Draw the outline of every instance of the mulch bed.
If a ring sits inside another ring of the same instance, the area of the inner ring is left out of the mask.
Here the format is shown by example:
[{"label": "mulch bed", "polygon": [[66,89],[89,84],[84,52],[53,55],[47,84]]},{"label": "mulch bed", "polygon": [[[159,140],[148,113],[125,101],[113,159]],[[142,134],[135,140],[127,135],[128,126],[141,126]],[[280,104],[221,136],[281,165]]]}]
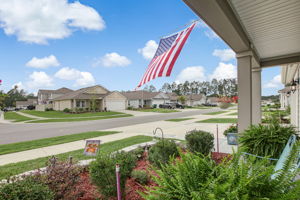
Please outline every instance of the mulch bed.
[{"label": "mulch bed", "polygon": [[[139,193],[143,193],[147,191],[146,187],[152,187],[157,186],[153,180],[149,180],[148,184],[145,186],[140,184],[133,178],[128,178],[126,182],[126,188],[125,190],[126,196],[125,200],[144,200],[140,195]],[[84,191],[87,191],[85,195],[77,200],[88,200],[103,199],[97,189],[96,186],[91,183],[89,173],[84,171],[81,175],[81,179],[80,184],[74,189],[83,189],[84,187]],[[150,165],[151,165],[147,159],[146,160],[147,156],[145,153],[142,158],[138,161],[136,166],[133,170],[143,170],[147,171],[147,172],[155,175],[153,170],[150,169]],[[213,160],[217,163],[221,163],[224,159],[228,158],[230,159],[231,158],[230,154],[224,153],[211,152],[213,153],[211,155]],[[109,200],[114,200],[117,198],[112,198]]]}]

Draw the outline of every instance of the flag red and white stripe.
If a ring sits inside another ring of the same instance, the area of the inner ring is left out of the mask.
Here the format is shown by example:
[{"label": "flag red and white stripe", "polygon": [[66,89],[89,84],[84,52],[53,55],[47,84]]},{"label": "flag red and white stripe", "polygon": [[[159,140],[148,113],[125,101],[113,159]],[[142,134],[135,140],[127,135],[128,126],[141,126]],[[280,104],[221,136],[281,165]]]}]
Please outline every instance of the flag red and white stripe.
[{"label": "flag red and white stripe", "polygon": [[141,80],[136,89],[137,89],[146,83],[158,77],[170,76],[171,73],[174,65],[185,43],[191,32],[195,26],[196,22],[195,22],[187,28],[179,32],[163,38],[160,41],[158,48],[145,73]]}]

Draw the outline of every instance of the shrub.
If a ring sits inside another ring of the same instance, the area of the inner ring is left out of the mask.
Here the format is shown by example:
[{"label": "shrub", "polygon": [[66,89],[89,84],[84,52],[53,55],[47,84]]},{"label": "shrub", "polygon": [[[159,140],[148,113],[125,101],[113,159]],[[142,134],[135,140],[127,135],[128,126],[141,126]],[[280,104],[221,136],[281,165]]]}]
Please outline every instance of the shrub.
[{"label": "shrub", "polygon": [[72,111],[68,108],[65,108],[63,111],[63,112],[70,113]]},{"label": "shrub", "polygon": [[147,184],[149,179],[147,172],[143,170],[133,170],[131,174],[132,179],[133,178],[139,183],[143,185]]},{"label": "shrub", "polygon": [[145,151],[142,147],[140,147],[136,149],[131,153],[135,154],[138,160],[142,159],[143,155]]},{"label": "shrub", "polygon": [[77,191],[77,193],[73,192],[74,188],[79,184],[80,184],[80,175],[82,172],[82,168],[79,168],[79,167],[69,163],[70,162],[56,162],[47,166],[46,171],[42,173],[36,173],[34,176],[35,180],[41,182],[49,187],[51,191],[55,193],[55,198],[53,199],[59,199],[70,200],[75,198],[76,197],[78,198],[84,195],[85,191]]},{"label": "shrub", "polygon": [[30,177],[26,177],[24,180],[13,182],[8,184],[0,185],[0,200],[50,200],[54,199],[54,195],[53,193],[45,184],[38,182],[34,180]]},{"label": "shrub", "polygon": [[53,111],[53,108],[46,108],[45,111]]},{"label": "shrub", "polygon": [[290,126],[281,126],[278,122],[273,120],[270,124],[266,125],[254,125],[244,131],[239,138],[239,142],[243,151],[253,154],[265,157],[278,158],[281,154],[290,136],[296,133],[294,127]]},{"label": "shrub", "polygon": [[187,142],[187,147],[189,151],[196,153],[194,152],[200,153],[204,155],[208,155],[212,150],[214,147],[214,137],[211,133],[199,130],[192,130],[186,134],[185,138]]},{"label": "shrub", "polygon": [[238,133],[238,128],[236,124],[235,125],[231,125],[230,127],[225,130],[223,134],[224,134],[226,137],[228,133]]},{"label": "shrub", "polygon": [[252,200],[264,199],[281,200],[298,200],[300,195],[300,180],[293,181],[296,173],[291,171],[298,155],[300,151],[294,151],[285,164],[286,167],[277,178],[271,180],[271,176],[274,172],[274,167],[265,164],[269,162],[265,159],[255,162],[251,159],[243,159],[240,154],[235,154],[232,159],[217,165],[210,158],[195,155],[191,153],[181,154],[181,160],[172,159],[172,164],[164,165],[161,170],[156,170],[157,176],[152,175],[152,178],[157,185],[142,195],[146,200],[169,199],[179,199],[183,200],[198,199],[217,200],[215,199],[231,200],[235,199]]},{"label": "shrub", "polygon": [[155,166],[160,167],[161,164],[164,164],[168,162],[171,156],[173,156],[177,157],[179,154],[177,147],[177,146],[174,141],[165,139],[163,139],[158,142],[149,149],[149,158],[150,162],[154,164]]},{"label": "shrub", "polygon": [[119,152],[111,155],[109,154],[98,154],[96,161],[92,162],[90,166],[90,172],[92,181],[98,188],[101,194],[105,196],[107,200],[109,197],[116,196],[117,191],[116,187],[115,165],[120,163],[120,180],[122,192],[124,192],[126,179],[129,177],[136,163],[136,156],[132,153]]}]

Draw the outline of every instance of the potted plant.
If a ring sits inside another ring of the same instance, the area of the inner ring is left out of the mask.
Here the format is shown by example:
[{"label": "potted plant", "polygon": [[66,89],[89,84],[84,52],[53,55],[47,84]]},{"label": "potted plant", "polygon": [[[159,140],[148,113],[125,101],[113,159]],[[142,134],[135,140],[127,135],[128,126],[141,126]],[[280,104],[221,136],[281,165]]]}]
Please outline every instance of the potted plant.
[{"label": "potted plant", "polygon": [[238,143],[238,129],[236,124],[231,125],[228,129],[227,128],[224,132],[224,134],[227,138],[227,141],[228,145],[237,145]]},{"label": "potted plant", "polygon": [[218,104],[221,109],[226,109],[230,106],[231,100],[231,98],[230,97],[222,96],[224,97],[219,97],[218,101],[219,103]]}]

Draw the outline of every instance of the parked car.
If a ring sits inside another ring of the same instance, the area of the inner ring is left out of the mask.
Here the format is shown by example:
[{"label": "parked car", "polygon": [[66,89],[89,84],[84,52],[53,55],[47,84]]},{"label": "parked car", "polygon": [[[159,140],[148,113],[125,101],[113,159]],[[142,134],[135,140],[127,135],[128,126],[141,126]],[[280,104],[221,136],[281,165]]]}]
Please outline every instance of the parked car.
[{"label": "parked car", "polygon": [[164,103],[166,104],[161,104],[160,103],[159,108],[170,109],[175,109],[176,107],[176,106],[170,103]]},{"label": "parked car", "polygon": [[36,107],[32,105],[28,105],[30,106],[27,106],[27,110],[34,110],[35,108]]},{"label": "parked car", "polygon": [[177,103],[173,103],[171,104],[175,106],[175,108],[177,108],[184,109],[184,105]]},{"label": "parked car", "polygon": [[15,111],[15,108],[13,107],[7,107],[3,109],[4,112],[13,111]]}]

